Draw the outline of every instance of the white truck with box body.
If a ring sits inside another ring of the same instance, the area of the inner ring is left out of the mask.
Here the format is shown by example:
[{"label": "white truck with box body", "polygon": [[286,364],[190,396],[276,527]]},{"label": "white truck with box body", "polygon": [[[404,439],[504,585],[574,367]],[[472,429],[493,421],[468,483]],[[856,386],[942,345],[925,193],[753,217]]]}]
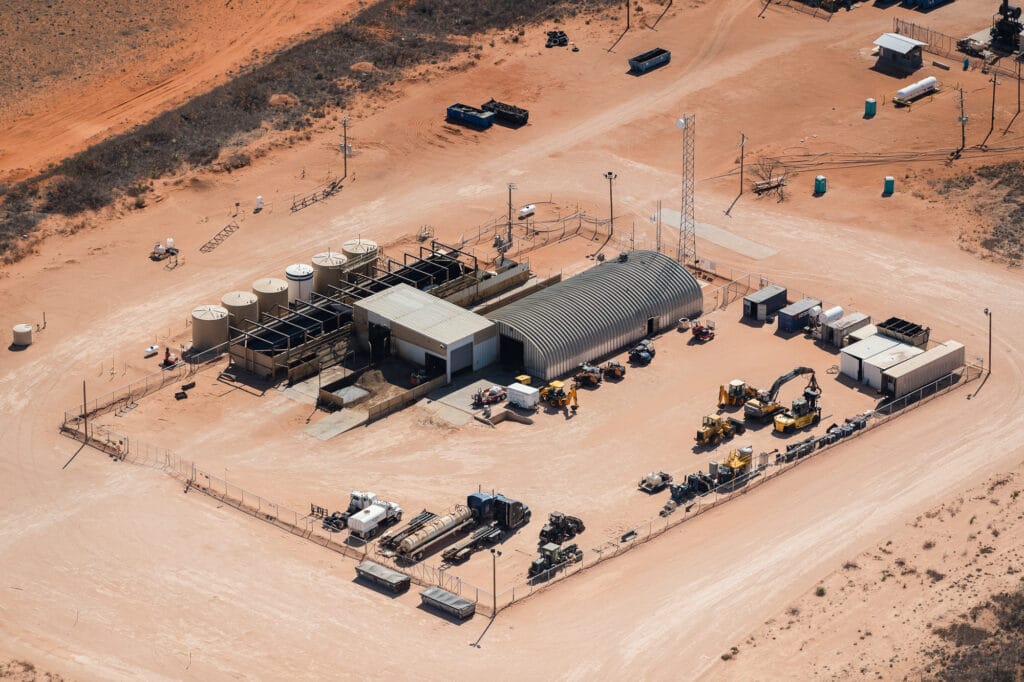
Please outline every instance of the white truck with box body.
[{"label": "white truck with box body", "polygon": [[402,516],[402,510],[397,504],[376,499],[370,506],[349,517],[346,525],[352,534],[364,540],[372,538],[382,529],[400,521]]}]

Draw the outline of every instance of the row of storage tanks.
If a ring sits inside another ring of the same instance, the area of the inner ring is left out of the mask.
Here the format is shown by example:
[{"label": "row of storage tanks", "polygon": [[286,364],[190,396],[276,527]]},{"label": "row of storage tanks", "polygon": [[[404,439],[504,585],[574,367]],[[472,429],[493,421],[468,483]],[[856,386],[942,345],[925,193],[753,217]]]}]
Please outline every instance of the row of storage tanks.
[{"label": "row of storage tanks", "polygon": [[258,321],[261,313],[279,314],[278,306],[287,309],[290,303],[298,301],[309,302],[313,291],[328,296],[331,286],[340,286],[345,276],[351,273],[368,274],[374,263],[378,247],[374,241],[360,238],[343,243],[341,252],[328,251],[312,255],[311,264],[300,263],[289,265],[285,270],[285,279],[269,277],[256,280],[249,291],[232,291],[222,297],[220,305],[210,304],[197,306],[192,312],[193,349],[199,352],[222,345],[229,340],[229,327],[245,330],[251,326],[247,321]]}]

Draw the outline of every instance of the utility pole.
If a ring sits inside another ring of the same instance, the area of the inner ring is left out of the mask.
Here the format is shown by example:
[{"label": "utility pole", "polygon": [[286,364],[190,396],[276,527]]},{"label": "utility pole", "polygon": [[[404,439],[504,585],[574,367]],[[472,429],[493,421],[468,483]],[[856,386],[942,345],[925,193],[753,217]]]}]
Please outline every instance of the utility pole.
[{"label": "utility pole", "polygon": [[993,85],[992,94],[991,117],[990,129],[980,146],[984,151],[988,139],[994,130],[995,109],[996,89],[997,85],[1001,84],[998,80],[996,74],[993,74],[992,78],[990,79]]},{"label": "utility pole", "polygon": [[518,187],[515,183],[507,183],[508,191],[508,211],[507,234],[507,246],[511,249],[512,242],[513,218],[513,214],[512,191]]},{"label": "utility pole", "polygon": [[659,253],[661,252],[662,242],[662,203],[659,199],[657,203],[656,224],[656,248]]},{"label": "utility pole", "polygon": [[83,443],[88,443],[88,413],[86,391],[86,383],[83,379],[83,412],[84,436]]},{"label": "utility pole", "polygon": [[740,166],[740,182],[739,195],[742,195],[744,190],[745,144],[746,139],[744,134],[741,131],[741,140],[740,147],[741,151]]},{"label": "utility pole", "polygon": [[343,126],[343,142],[342,146],[343,156],[343,179],[347,177],[347,162],[349,151],[347,140],[347,131],[349,118],[347,114],[344,115],[342,120]]},{"label": "utility pole", "polygon": [[992,369],[992,312],[986,307],[983,312],[988,318],[989,327],[988,332],[988,362],[987,371],[990,376]]},{"label": "utility pole", "polygon": [[954,154],[954,158],[959,158],[966,146],[965,127],[968,121],[968,117],[964,111],[964,98],[963,89],[960,87],[959,94],[959,99],[960,113],[958,120],[961,125],[961,143],[959,148]]},{"label": "utility pole", "polygon": [[695,242],[694,197],[694,162],[695,140],[695,114],[685,114],[677,120],[676,125],[683,132],[682,153],[681,202],[679,237],[679,241],[677,249],[677,260],[684,264],[695,264],[697,260]]},{"label": "utility pole", "polygon": [[627,32],[630,28],[630,16],[631,12],[630,7],[630,0],[626,0],[625,4],[626,6],[626,20],[627,18],[626,27]]},{"label": "utility pole", "polygon": [[492,563],[492,595],[493,599],[492,604],[492,620],[496,617],[497,611],[496,570],[496,558],[501,555],[501,551],[491,547]]},{"label": "utility pole", "polygon": [[610,215],[610,227],[609,240],[614,234],[614,221],[613,198],[613,181],[618,177],[613,171],[607,171],[603,176],[609,181],[609,193]]}]

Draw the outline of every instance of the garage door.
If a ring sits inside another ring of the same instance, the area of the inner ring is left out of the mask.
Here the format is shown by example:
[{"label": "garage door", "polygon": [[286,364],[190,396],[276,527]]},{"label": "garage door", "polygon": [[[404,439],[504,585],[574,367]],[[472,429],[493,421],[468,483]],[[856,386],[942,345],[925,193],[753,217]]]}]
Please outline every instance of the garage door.
[{"label": "garage door", "polygon": [[471,342],[453,350],[451,354],[451,370],[452,374],[466,368],[472,368],[473,362],[473,345]]}]

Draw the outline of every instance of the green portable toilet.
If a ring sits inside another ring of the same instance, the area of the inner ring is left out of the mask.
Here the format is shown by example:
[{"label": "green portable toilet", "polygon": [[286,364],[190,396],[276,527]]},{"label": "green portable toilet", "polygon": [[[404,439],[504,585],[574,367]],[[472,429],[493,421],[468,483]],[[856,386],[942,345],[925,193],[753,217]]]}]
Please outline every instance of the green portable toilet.
[{"label": "green portable toilet", "polygon": [[827,186],[826,177],[823,175],[819,175],[815,177],[814,188],[814,193],[817,195],[823,195],[826,191]]},{"label": "green portable toilet", "polygon": [[875,98],[869,98],[865,100],[865,107],[864,118],[872,118],[876,115],[877,105]]},{"label": "green portable toilet", "polygon": [[894,193],[894,189],[895,181],[893,176],[886,176],[884,179],[884,185],[883,194],[886,196],[890,196]]}]

